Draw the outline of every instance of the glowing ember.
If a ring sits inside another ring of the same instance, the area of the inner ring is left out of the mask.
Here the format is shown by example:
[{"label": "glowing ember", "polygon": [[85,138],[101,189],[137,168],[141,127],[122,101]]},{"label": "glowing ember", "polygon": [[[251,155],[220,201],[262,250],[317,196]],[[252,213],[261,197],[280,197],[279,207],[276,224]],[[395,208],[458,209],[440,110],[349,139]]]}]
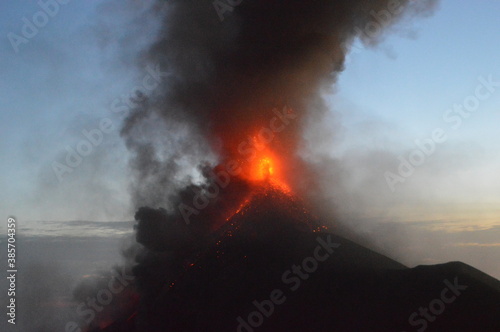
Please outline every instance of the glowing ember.
[{"label": "glowing ember", "polygon": [[250,201],[251,200],[247,199],[237,208],[237,210],[233,212],[230,216],[226,218],[226,221],[228,221],[235,215],[241,212],[242,209],[250,203]]}]

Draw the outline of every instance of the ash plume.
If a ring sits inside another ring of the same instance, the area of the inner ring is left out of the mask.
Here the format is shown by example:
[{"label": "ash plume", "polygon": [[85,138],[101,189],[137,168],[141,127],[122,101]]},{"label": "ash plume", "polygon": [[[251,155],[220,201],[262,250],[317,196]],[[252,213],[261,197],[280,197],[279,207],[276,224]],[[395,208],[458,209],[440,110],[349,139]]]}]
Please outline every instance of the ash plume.
[{"label": "ash plume", "polygon": [[274,116],[286,123],[286,112],[292,110],[294,118],[268,142],[282,161],[285,176],[293,191],[306,199],[318,196],[308,194],[319,189],[313,167],[298,157],[298,151],[306,145],[303,139],[304,130],[320,122],[327,109],[322,97],[332,89],[339,73],[343,70],[346,53],[353,40],[358,37],[367,45],[375,45],[382,37],[381,32],[404,18],[429,13],[438,1],[342,0],[301,1],[297,0],[243,0],[226,11],[215,5],[226,1],[200,0],[172,0],[158,2],[152,9],[162,23],[154,43],[142,53],[139,64],[154,69],[160,85],[148,94],[138,96],[137,105],[125,119],[121,134],[131,155],[130,164],[132,176],[130,188],[137,221],[137,240],[144,248],[136,257],[134,272],[143,308],[148,308],[160,290],[175,279],[192,260],[200,247],[210,240],[210,233],[227,217],[220,212],[234,209],[250,190],[243,179],[235,177],[201,211],[189,212],[189,223],[179,208],[184,203],[189,207],[199,192],[209,192],[215,182],[224,180],[212,175],[224,170],[225,161],[230,160],[244,168],[245,156],[242,145],[258,145],[248,138],[267,127]]},{"label": "ash plume", "polygon": [[[161,85],[142,100],[141,105],[133,110],[124,123],[122,134],[128,148],[132,153],[131,165],[134,175],[131,191],[135,208],[145,205],[169,207],[169,199],[194,181],[185,169],[194,169],[205,162],[214,164],[228,158],[243,159],[237,146],[261,127],[265,127],[273,115],[272,108],[280,109],[288,104],[297,114],[297,119],[273,141],[273,146],[286,160],[286,165],[299,165],[294,155],[301,143],[301,135],[305,127],[320,121],[326,109],[322,99],[324,93],[331,90],[338,74],[343,70],[346,50],[355,37],[359,37],[367,44],[373,44],[381,39],[381,32],[405,16],[428,13],[435,5],[437,1],[408,1],[368,0],[276,1],[260,0],[242,1],[230,10],[217,8],[218,1],[206,0],[160,1],[153,9],[159,13],[162,24],[156,40],[141,58],[141,64],[155,66],[161,77]],[[292,182],[299,178],[293,174],[294,166],[290,166],[288,179]]]}]

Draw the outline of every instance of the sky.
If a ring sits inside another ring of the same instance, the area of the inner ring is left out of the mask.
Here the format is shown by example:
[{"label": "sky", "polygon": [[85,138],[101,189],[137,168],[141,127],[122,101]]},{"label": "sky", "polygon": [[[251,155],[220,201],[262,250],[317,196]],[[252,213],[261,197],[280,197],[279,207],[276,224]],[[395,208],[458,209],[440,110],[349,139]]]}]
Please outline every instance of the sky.
[{"label": "sky", "polygon": [[[334,134],[311,147],[315,151],[337,158],[352,172],[344,179],[348,194],[340,198],[341,212],[363,225],[362,231],[375,234],[379,231],[374,225],[393,225],[389,230],[398,236],[400,227],[416,248],[403,259],[419,257],[420,262],[433,263],[448,260],[463,260],[499,276],[500,248],[498,238],[490,234],[500,235],[500,154],[498,133],[500,93],[500,65],[498,40],[500,3],[492,0],[478,2],[443,0],[432,16],[404,22],[389,30],[377,45],[368,47],[358,41],[352,46],[346,66],[331,94],[325,95],[331,110],[323,124],[325,130]],[[23,25],[41,10],[37,2],[24,0],[0,3],[0,150],[2,157],[0,168],[0,213],[6,221],[10,215],[35,228],[42,221],[125,221],[134,218],[127,189],[127,152],[118,134],[123,114],[112,110],[114,101],[126,109],[128,96],[147,74],[138,70],[135,61],[138,54],[152,39],[156,21],[151,20],[150,26],[141,26],[136,23],[137,8],[119,6],[119,1],[72,1],[60,6],[56,13],[24,43],[14,46],[9,39],[9,32],[22,36]],[[63,164],[69,153],[79,147],[91,149],[70,171],[58,176],[53,163]],[[484,97],[466,116],[450,113],[454,106],[469,103],[486,80],[494,83],[480,89]],[[398,170],[403,160],[409,160],[412,154],[420,164],[404,176]],[[102,137],[89,146],[85,134],[104,127]],[[440,137],[426,153],[416,151],[420,147],[414,141],[427,142],[434,137]],[[432,249],[424,250],[422,240],[427,233],[432,240]],[[0,230],[5,231],[5,223],[1,223]]]},{"label": "sky", "polygon": [[[443,218],[466,219],[481,224],[499,223],[500,219],[498,204],[500,200],[500,177],[496,171],[500,162],[499,138],[496,129],[500,116],[498,109],[500,94],[497,90],[479,103],[476,110],[450,122],[449,116],[455,105],[470,102],[482,78],[491,78],[498,82],[500,78],[500,69],[496,41],[499,25],[492,14],[500,5],[493,1],[474,3],[443,1],[432,17],[416,21],[406,32],[391,35],[375,49],[354,48],[351,60],[338,85],[338,92],[333,98],[333,103],[345,117],[344,123],[348,131],[344,149],[350,147],[390,151],[407,159],[417,146],[415,140],[425,141],[431,137],[434,129],[441,128],[447,137],[445,142],[436,144],[435,150],[403,183],[398,181],[394,186],[395,190],[388,199],[401,205],[402,200],[415,204],[401,207],[408,215],[419,214],[426,218]],[[399,159],[390,164],[388,170],[396,174]],[[370,122],[378,124],[371,127],[368,136],[365,128]]]}]

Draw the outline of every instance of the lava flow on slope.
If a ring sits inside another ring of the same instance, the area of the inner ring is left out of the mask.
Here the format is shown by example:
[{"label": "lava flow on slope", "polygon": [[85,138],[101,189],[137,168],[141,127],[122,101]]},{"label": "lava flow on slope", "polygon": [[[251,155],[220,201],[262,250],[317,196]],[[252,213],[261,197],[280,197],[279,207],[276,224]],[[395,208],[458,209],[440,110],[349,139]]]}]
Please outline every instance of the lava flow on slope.
[{"label": "lava flow on slope", "polygon": [[[228,219],[224,225],[209,234],[195,246],[176,255],[177,265],[167,251],[149,252],[147,265],[144,261],[135,270],[143,297],[135,313],[127,319],[114,323],[103,331],[151,332],[178,331],[233,331],[242,332],[265,331],[271,332],[288,331],[304,332],[313,331],[411,331],[417,322],[414,318],[409,326],[409,319],[422,305],[427,304],[448,289],[449,295],[455,299],[437,319],[427,322],[427,331],[492,332],[500,328],[499,314],[500,282],[465,264],[456,262],[432,266],[421,266],[411,269],[389,258],[329,232],[307,210],[298,198],[267,181],[253,188],[243,203]],[[280,294],[278,303],[271,302],[273,294]],[[321,260],[315,259],[317,252],[321,252]],[[333,244],[334,250],[328,250],[328,243]]]},{"label": "lava flow on slope", "polygon": [[[228,11],[223,23],[214,12],[213,0],[167,1],[169,9],[153,8],[161,21],[156,36],[141,58],[158,70],[162,82],[128,113],[120,133],[130,154],[132,200],[136,211],[136,238],[141,247],[133,258],[134,285],[141,297],[134,315],[126,313],[105,331],[237,331],[241,332],[266,331],[408,331],[408,317],[423,303],[427,303],[442,292],[443,280],[464,279],[469,288],[427,331],[487,331],[478,325],[470,329],[471,322],[485,326],[494,320],[500,292],[492,284],[479,282],[479,274],[464,266],[455,265],[425,269],[409,269],[397,262],[328,232],[305,203],[320,204],[303,193],[322,194],[314,184],[326,180],[317,174],[322,169],[298,157],[302,148],[321,143],[330,133],[318,131],[311,143],[304,133],[321,128],[320,124],[329,108],[323,94],[332,88],[345,64],[346,51],[358,37],[367,44],[376,43],[381,36],[365,37],[359,27],[374,27],[373,13],[387,13],[388,7],[395,10],[379,31],[405,18],[429,14],[437,1],[347,0],[259,0],[245,1]],[[319,243],[332,240],[339,248],[308,274],[293,276],[298,287],[291,290],[282,275],[313,256]],[[251,314],[257,310],[254,301],[267,301],[274,289],[281,289],[286,300],[269,315]],[[482,312],[480,316],[467,310],[468,306]],[[324,222],[333,223],[331,214]],[[197,168],[200,174],[190,175]]]}]

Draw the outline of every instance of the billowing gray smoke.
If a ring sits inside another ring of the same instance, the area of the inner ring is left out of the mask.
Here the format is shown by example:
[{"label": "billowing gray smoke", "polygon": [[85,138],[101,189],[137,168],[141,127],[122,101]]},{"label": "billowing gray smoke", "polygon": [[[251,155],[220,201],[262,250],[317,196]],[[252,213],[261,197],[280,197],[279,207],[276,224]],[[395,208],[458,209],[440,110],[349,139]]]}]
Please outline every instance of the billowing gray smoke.
[{"label": "billowing gray smoke", "polygon": [[[162,22],[155,43],[141,55],[140,65],[154,67],[162,83],[148,95],[138,95],[137,106],[126,118],[121,133],[131,154],[130,164],[132,172],[131,190],[137,221],[137,239],[145,248],[137,257],[134,271],[144,308],[161,289],[175,278],[204,241],[222,216],[220,211],[237,205],[249,188],[243,179],[233,178],[228,188],[221,188],[215,199],[205,209],[190,210],[197,193],[210,191],[210,184],[228,180],[211,176],[224,171],[227,159],[242,163],[246,156],[242,144],[257,144],[248,139],[267,126],[275,116],[288,125],[266,143],[281,160],[285,177],[295,193],[303,196],[315,190],[315,176],[307,162],[296,156],[303,144],[302,135],[305,129],[320,121],[326,110],[322,95],[330,90],[344,64],[345,56],[350,44],[357,37],[367,44],[376,44],[383,30],[406,15],[425,14],[435,6],[436,0],[411,1],[407,0],[219,0],[161,0],[153,8]],[[293,109],[293,121],[286,120],[286,109]],[[179,208],[184,202],[188,209],[183,212]],[[187,224],[185,216],[192,218]]]},{"label": "billowing gray smoke", "polygon": [[[172,208],[171,197],[190,184],[189,171],[206,161],[213,164],[229,158],[243,159],[238,145],[261,128],[267,126],[273,115],[271,109],[288,105],[298,114],[297,119],[272,142],[272,148],[279,153],[289,166],[287,180],[296,186],[299,179],[305,179],[304,169],[294,160],[304,127],[319,121],[326,110],[321,95],[331,88],[339,72],[343,69],[346,50],[355,37],[360,37],[365,43],[374,44],[381,38],[381,32],[403,16],[429,12],[438,0],[409,1],[405,0],[321,0],[311,1],[289,0],[241,0],[237,1],[189,0],[158,1],[154,9],[161,17],[162,26],[155,42],[144,54],[140,63],[158,68],[162,81],[161,86],[141,99],[141,104],[126,119],[122,132],[128,148],[132,153],[131,166],[134,172],[132,191],[135,208],[145,205]],[[295,176],[296,168],[300,168],[300,176]]]}]

